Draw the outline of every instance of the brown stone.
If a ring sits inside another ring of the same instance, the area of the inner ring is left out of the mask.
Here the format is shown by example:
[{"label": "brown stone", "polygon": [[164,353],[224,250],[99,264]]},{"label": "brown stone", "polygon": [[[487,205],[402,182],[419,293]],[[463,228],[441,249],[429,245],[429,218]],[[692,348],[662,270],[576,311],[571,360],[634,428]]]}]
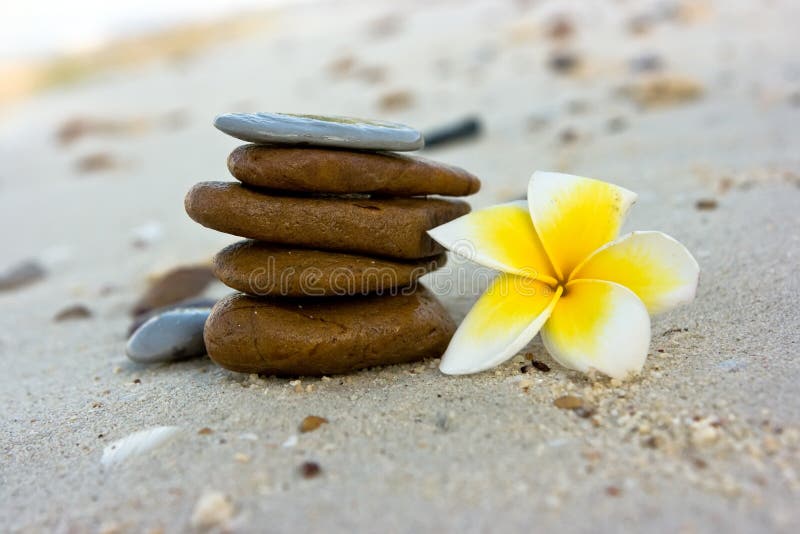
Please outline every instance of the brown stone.
[{"label": "brown stone", "polygon": [[245,183],[257,187],[296,192],[344,194],[359,193],[394,196],[410,196],[434,194],[453,196],[464,196],[476,193],[481,185],[477,177],[460,168],[421,158],[385,152],[364,152],[317,148],[303,148],[251,145],[238,146],[228,157],[228,167],[233,176]]},{"label": "brown stone", "polygon": [[368,367],[397,364],[441,356],[455,330],[455,325],[442,305],[428,289],[420,287],[408,295],[384,296],[334,297],[323,299],[263,299],[237,293],[221,300],[214,308],[205,326],[204,337],[209,356],[218,364],[233,371],[285,376],[307,376],[341,374]]},{"label": "brown stone", "polygon": [[446,263],[446,255],[442,254],[422,260],[408,261],[383,259],[344,253],[285,247],[252,240],[245,240],[230,245],[219,252],[214,259],[214,273],[225,284],[236,290],[256,296],[333,296],[379,294],[393,293],[411,284],[423,275],[440,267]]},{"label": "brown stone", "polygon": [[311,432],[319,428],[320,426],[329,422],[327,418],[322,417],[313,415],[309,415],[304,418],[299,425],[299,429],[301,433]]},{"label": "brown stone", "polygon": [[416,259],[440,254],[444,250],[427,235],[426,231],[467,213],[471,210],[466,202],[452,200],[412,198],[372,199],[294,197],[273,195],[255,191],[237,183],[215,182],[203,182],[195,185],[189,192],[185,200],[185,208],[190,217],[204,226],[226,233],[274,243],[329,250],[370,254],[407,259]]},{"label": "brown stone", "polygon": [[164,307],[189,298],[195,297],[204,291],[215,278],[210,265],[193,265],[174,268],[151,281],[147,290],[137,301],[132,308],[132,314],[136,316],[146,313],[157,308]]}]

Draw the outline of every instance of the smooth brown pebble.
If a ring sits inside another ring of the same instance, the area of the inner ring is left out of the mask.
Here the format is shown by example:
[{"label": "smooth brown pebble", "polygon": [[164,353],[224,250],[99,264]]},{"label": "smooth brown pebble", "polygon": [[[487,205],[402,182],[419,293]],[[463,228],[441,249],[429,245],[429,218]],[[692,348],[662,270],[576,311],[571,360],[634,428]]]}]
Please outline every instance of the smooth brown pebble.
[{"label": "smooth brown pebble", "polygon": [[542,372],[548,372],[550,371],[550,367],[545,363],[537,360],[532,360],[531,362],[531,366]]},{"label": "smooth brown pebble", "polygon": [[215,280],[211,265],[196,265],[175,268],[159,276],[152,281],[147,290],[132,307],[132,315],[136,316],[198,295],[203,292],[210,283]]},{"label": "smooth brown pebble", "polygon": [[426,159],[387,152],[363,152],[346,150],[268,146],[250,144],[237,147],[228,157],[228,167],[232,175],[242,182],[256,187],[295,192],[341,194],[360,193],[402,197],[434,194],[452,196],[464,196],[476,193],[480,188],[480,179],[465,170]]},{"label": "smooth brown pebble", "polygon": [[571,395],[566,395],[558,398],[554,400],[553,404],[560,409],[564,409],[575,410],[583,407],[583,399],[579,397]]},{"label": "smooth brown pebble", "polygon": [[718,206],[717,200],[708,198],[706,199],[700,199],[696,201],[695,206],[697,210],[706,211],[715,210]]},{"label": "smooth brown pebble", "polygon": [[308,479],[313,478],[321,474],[322,469],[318,463],[312,461],[308,461],[301,464],[299,470],[302,477]]},{"label": "smooth brown pebble", "polygon": [[273,195],[255,191],[237,183],[203,182],[195,185],[189,192],[185,200],[185,208],[190,217],[202,225],[226,233],[274,243],[329,250],[370,254],[405,259],[415,259],[441,254],[444,250],[427,235],[426,231],[470,212],[468,203],[453,200],[417,198],[368,199],[294,197]]},{"label": "smooth brown pebble", "polygon": [[32,284],[45,278],[46,274],[45,268],[35,260],[26,260],[22,262],[12,266],[0,274],[0,291],[8,291],[18,289]]},{"label": "smooth brown pebble", "polygon": [[337,297],[322,299],[261,299],[241,294],[235,294],[222,299],[214,308],[205,326],[204,337],[209,356],[218,364],[232,371],[284,376],[312,376],[342,374],[369,367],[403,363],[442,356],[455,330],[455,325],[444,307],[429,290],[421,286],[410,294],[391,296]]},{"label": "smooth brown pebble", "polygon": [[301,433],[305,433],[313,431],[317,429],[322,425],[328,423],[328,419],[318,416],[313,415],[309,415],[304,418],[300,424],[299,429]]},{"label": "smooth brown pebble", "polygon": [[235,243],[221,250],[215,257],[213,263],[215,275],[225,284],[234,289],[255,296],[327,296],[366,295],[372,293],[385,294],[410,285],[422,276],[444,265],[446,261],[446,254],[415,261],[391,260],[343,253],[286,247],[250,240]]},{"label": "smooth brown pebble", "polygon": [[85,305],[77,304],[65,308],[60,311],[54,316],[53,320],[58,322],[68,320],[83,319],[92,317],[92,313]]}]

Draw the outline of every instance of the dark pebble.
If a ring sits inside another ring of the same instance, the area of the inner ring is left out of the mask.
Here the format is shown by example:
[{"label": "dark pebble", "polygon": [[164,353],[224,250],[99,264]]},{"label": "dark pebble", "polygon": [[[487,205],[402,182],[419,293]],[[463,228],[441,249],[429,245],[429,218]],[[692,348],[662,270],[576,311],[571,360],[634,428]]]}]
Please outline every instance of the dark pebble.
[{"label": "dark pebble", "polygon": [[646,54],[632,59],[629,64],[631,71],[636,72],[651,72],[660,70],[664,67],[663,61],[660,56],[653,54]]},{"label": "dark pebble", "polygon": [[559,138],[562,144],[571,144],[577,141],[579,137],[577,131],[571,128],[565,128],[560,134]]},{"label": "dark pebble", "polygon": [[314,478],[320,475],[322,471],[321,467],[318,463],[311,461],[305,461],[299,468],[300,473],[303,478],[308,479]]},{"label": "dark pebble", "polygon": [[566,74],[575,70],[580,65],[580,59],[578,55],[573,52],[557,51],[552,54],[548,62],[549,67],[556,72]]},{"label": "dark pebble", "polygon": [[454,122],[433,129],[424,134],[425,144],[426,149],[442,146],[451,143],[461,141],[478,137],[481,133],[482,129],[482,125],[480,119],[476,116],[468,116]]},{"label": "dark pebble", "polygon": [[11,267],[4,272],[0,274],[0,291],[6,291],[18,289],[32,284],[43,279],[46,274],[45,270],[36,260],[27,260]]},{"label": "dark pebble", "polygon": [[612,133],[616,133],[624,130],[628,127],[628,123],[626,119],[622,117],[613,117],[607,121],[606,127],[608,131]]},{"label": "dark pebble", "polygon": [[90,318],[92,316],[92,312],[84,305],[80,304],[76,304],[65,308],[58,312],[54,317],[53,321],[60,321],[80,319]]},{"label": "dark pebble", "polygon": [[136,316],[161,307],[167,306],[198,295],[203,292],[210,283],[216,279],[210,265],[195,265],[175,268],[159,277],[150,284],[147,290],[132,307],[132,315]]},{"label": "dark pebble", "polygon": [[696,209],[702,211],[708,211],[716,209],[718,206],[718,202],[714,199],[698,199],[695,204]]},{"label": "dark pebble", "polygon": [[548,372],[550,371],[550,367],[546,364],[543,362],[535,360],[531,361],[531,366],[535,367],[538,370],[542,372]]},{"label": "dark pebble", "polygon": [[548,37],[552,39],[559,40],[567,39],[573,35],[575,30],[574,26],[569,19],[562,17],[558,17],[550,23],[547,32]]}]

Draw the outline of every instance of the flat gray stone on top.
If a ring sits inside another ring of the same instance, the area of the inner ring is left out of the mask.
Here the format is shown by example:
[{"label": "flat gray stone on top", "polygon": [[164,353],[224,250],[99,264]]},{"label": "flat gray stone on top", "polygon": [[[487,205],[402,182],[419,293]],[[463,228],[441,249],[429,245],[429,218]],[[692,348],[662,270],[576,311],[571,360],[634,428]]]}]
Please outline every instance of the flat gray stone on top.
[{"label": "flat gray stone on top", "polygon": [[130,337],[126,346],[126,354],[131,360],[141,363],[154,363],[175,361],[204,355],[206,351],[203,336],[204,325],[210,313],[210,308],[185,308],[172,310],[153,316],[138,328]]},{"label": "flat gray stone on top", "polygon": [[239,139],[253,143],[324,146],[366,150],[412,151],[424,147],[424,139],[420,132],[407,126],[397,123],[347,117],[273,113],[260,112],[258,113],[230,113],[217,116],[214,121],[214,126],[223,132]]}]

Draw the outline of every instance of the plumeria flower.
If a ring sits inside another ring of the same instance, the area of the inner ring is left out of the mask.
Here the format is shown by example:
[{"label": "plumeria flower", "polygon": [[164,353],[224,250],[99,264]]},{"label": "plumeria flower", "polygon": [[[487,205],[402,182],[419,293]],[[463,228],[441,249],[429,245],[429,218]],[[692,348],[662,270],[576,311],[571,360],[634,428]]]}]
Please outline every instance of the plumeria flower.
[{"label": "plumeria flower", "polygon": [[651,336],[649,315],[666,311],[694,299],[700,271],[697,262],[683,245],[659,231],[637,231],[617,238],[625,216],[637,196],[629,190],[601,181],[553,172],[535,172],[529,181],[527,201],[518,201],[482,209],[430,230],[429,234],[444,247],[479,264],[501,271],[461,323],[442,359],[440,369],[447,374],[477,373],[502,363],[521,351],[540,330],[544,345],[553,358],[566,367],[587,373],[592,368],[612,377],[621,378],[640,371],[647,356]]}]

